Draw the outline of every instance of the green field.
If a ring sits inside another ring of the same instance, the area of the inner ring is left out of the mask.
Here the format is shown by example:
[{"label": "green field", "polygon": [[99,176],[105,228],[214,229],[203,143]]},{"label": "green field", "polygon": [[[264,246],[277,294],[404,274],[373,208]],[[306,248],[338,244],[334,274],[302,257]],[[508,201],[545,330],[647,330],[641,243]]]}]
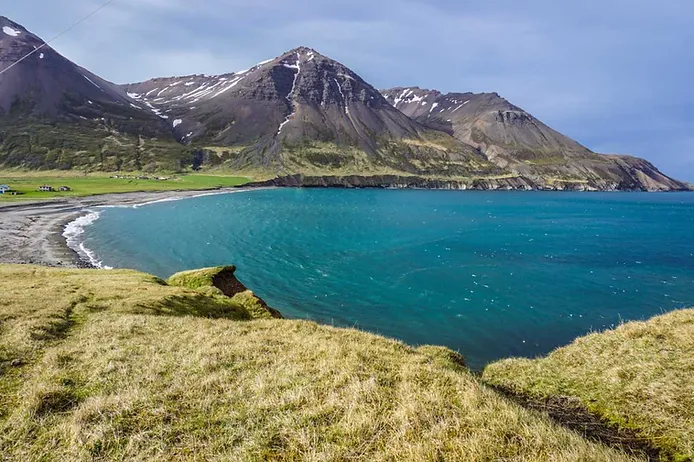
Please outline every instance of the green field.
[{"label": "green field", "polygon": [[[249,182],[247,178],[232,176],[193,174],[181,174],[169,175],[163,174],[147,175],[153,179],[134,179],[139,174],[133,173],[127,173],[134,178],[111,178],[114,174],[105,173],[83,174],[72,172],[0,172],[0,185],[9,185],[13,191],[17,191],[23,194],[15,196],[7,194],[0,194],[0,202],[49,199],[64,197],[81,197],[102,194],[147,191],[200,190],[239,186]],[[42,185],[49,185],[57,189],[64,185],[72,189],[68,192],[39,192],[38,188]],[[156,180],[157,176],[167,178],[166,180]]]}]

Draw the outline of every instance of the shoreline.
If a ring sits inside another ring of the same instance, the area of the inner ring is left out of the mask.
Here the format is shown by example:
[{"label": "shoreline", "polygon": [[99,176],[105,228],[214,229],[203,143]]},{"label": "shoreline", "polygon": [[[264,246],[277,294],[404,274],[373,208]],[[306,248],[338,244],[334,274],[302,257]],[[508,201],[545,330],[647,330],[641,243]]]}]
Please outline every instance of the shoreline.
[{"label": "shoreline", "polygon": [[67,226],[79,218],[87,215],[91,209],[101,207],[116,207],[141,206],[159,202],[179,200],[189,198],[261,189],[259,188],[237,187],[205,190],[119,193],[35,202],[0,204],[0,263],[21,264],[32,264],[53,267],[78,268],[98,268],[68,245],[68,240],[63,234]]},{"label": "shoreline", "polygon": [[[80,197],[27,202],[14,202],[0,205],[0,263],[23,264],[33,264],[54,267],[79,268],[99,268],[86,256],[71,247],[64,233],[69,224],[101,207],[137,207],[162,202],[174,201],[183,199],[282,187],[268,184],[252,183],[244,186],[201,190],[158,191],[117,193]],[[365,186],[358,189],[384,189]]]}]

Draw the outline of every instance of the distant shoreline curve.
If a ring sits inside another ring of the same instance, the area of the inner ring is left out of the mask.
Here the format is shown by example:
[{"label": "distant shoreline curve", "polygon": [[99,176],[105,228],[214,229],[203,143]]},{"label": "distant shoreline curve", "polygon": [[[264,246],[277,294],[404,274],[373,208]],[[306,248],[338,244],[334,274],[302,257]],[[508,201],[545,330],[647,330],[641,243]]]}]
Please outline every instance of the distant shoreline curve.
[{"label": "distant shoreline curve", "polygon": [[[235,187],[204,190],[118,193],[53,200],[0,204],[0,263],[23,264],[31,264],[55,267],[84,268],[95,268],[95,264],[68,244],[68,236],[64,236],[67,227],[76,221],[94,212],[95,209],[113,207],[140,207],[155,203],[173,201],[189,198],[235,193],[260,189],[257,187]],[[79,245],[75,239],[72,244]]]}]

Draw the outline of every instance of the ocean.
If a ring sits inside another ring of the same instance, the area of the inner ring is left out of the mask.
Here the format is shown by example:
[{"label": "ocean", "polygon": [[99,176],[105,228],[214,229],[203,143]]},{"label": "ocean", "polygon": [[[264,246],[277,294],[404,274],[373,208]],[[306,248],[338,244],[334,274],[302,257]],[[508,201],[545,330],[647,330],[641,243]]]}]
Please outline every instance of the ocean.
[{"label": "ocean", "polygon": [[67,233],[72,247],[104,267],[133,268],[165,277],[181,270],[235,264],[239,279],[287,317],[309,319],[331,325],[356,328],[396,338],[413,345],[432,344],[447,346],[462,353],[471,367],[478,370],[491,361],[510,356],[532,357],[545,354],[583,334],[617,326],[620,322],[643,319],[675,309],[694,306],[694,194],[505,192],[396,190],[267,189],[126,207],[94,209],[92,214],[71,225]]}]

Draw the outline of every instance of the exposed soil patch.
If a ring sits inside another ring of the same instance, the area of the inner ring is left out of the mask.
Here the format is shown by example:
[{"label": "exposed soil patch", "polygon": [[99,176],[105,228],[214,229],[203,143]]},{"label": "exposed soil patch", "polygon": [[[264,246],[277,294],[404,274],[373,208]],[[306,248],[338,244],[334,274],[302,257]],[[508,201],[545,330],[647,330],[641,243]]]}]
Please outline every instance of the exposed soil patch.
[{"label": "exposed soil patch", "polygon": [[[238,280],[234,274],[236,268],[228,268],[221,271],[213,277],[212,282],[215,287],[222,291],[225,296],[231,298],[238,294],[249,290],[245,285]],[[265,301],[259,297],[255,296],[258,301],[263,307],[269,311],[274,318],[282,319],[282,315],[279,311],[269,307]]]},{"label": "exposed soil patch", "polygon": [[669,456],[633,431],[618,427],[610,423],[590,412],[582,405],[578,399],[564,396],[556,396],[543,399],[520,394],[503,387],[487,385],[491,388],[522,406],[529,409],[547,414],[555,422],[580,434],[587,439],[600,442],[609,446],[621,449],[631,454],[644,457],[651,461],[657,461],[672,460]]}]

